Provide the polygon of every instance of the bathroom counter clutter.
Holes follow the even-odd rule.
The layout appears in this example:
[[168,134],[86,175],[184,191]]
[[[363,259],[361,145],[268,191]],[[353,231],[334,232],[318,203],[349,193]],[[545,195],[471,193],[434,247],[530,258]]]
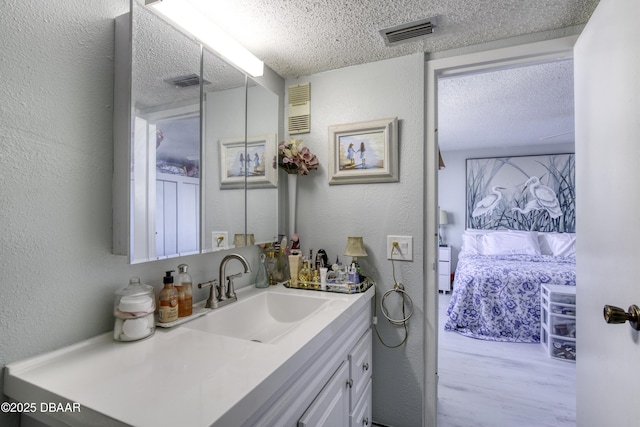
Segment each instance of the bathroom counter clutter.
[[[246,287],[237,291],[239,301],[210,312],[190,322],[168,329],[157,329],[155,334],[143,340],[127,343],[114,341],[112,332],[45,354],[7,365],[4,378],[4,393],[16,401],[35,406],[36,412],[27,415],[51,425],[78,425],[193,426],[266,425],[274,420],[298,415],[289,406],[304,393],[295,393],[296,387],[310,389],[309,393],[320,393],[322,385],[311,380],[299,385],[301,377],[312,374],[327,381],[332,374],[325,365],[347,362],[345,347],[367,333],[371,324],[371,301],[374,290],[356,294],[303,291],[278,285],[265,289]],[[53,403],[79,409],[75,411],[40,411],[42,403]],[[300,401],[300,410],[304,412],[309,402]]]

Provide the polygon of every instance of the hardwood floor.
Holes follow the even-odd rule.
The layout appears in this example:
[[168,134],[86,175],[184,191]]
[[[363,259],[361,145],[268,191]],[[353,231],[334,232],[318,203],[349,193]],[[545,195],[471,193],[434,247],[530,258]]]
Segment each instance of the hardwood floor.
[[575,427],[575,364],[549,358],[540,344],[490,342],[466,337],[456,333],[443,331],[450,295],[441,294],[439,304],[439,344],[438,427]]

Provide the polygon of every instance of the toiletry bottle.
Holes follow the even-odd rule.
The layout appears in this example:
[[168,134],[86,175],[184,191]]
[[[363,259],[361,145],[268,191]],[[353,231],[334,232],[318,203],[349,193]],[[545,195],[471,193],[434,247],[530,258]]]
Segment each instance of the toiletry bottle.
[[176,288],[178,292],[179,302],[179,312],[178,317],[184,317],[192,315],[193,303],[193,294],[192,279],[188,271],[188,265],[184,264],[179,264],[178,269],[179,273]]
[[178,319],[178,293],[174,286],[173,270],[167,271],[165,277],[163,278],[164,288],[160,291],[159,298],[159,322],[166,323],[174,321]]
[[323,267],[328,267],[328,260],[326,252],[324,249],[319,249],[316,255],[316,259],[315,263],[316,265],[316,269],[319,269]]
[[319,267],[320,281],[320,289],[322,290],[326,290],[327,288],[327,283],[328,269],[325,267],[321,267],[320,269]]
[[348,271],[348,281],[355,284],[359,283],[359,276],[356,267],[355,263],[352,263]]
[[312,272],[310,266],[310,262],[306,257],[303,261],[303,266],[299,271],[298,276],[298,280],[303,283],[301,283],[301,285],[306,287],[312,279]]
[[260,254],[260,264],[257,273],[255,283],[256,288],[265,288],[269,287],[269,279],[265,263],[266,255],[264,254]]
[[293,254],[288,256],[290,273],[290,278],[293,284],[297,284],[299,276],[299,272],[301,267],[301,254]]

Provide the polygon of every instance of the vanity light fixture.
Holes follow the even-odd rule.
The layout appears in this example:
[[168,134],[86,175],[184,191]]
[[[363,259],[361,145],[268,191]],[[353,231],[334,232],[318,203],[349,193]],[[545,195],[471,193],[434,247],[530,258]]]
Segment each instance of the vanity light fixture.
[[208,46],[223,57],[253,77],[263,76],[264,63],[218,27],[202,13],[186,0],[146,0],[145,4],[153,8],[204,44]]

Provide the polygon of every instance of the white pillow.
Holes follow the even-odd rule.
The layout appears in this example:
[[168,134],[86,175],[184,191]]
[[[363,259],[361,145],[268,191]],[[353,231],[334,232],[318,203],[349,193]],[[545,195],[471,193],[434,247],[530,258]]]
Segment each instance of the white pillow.
[[558,257],[575,257],[575,250],[576,238],[575,233],[540,233],[539,238],[540,247],[542,255],[550,255]]
[[466,253],[475,255],[482,254],[482,241],[483,235],[474,233],[470,235],[466,233],[462,235],[462,244],[461,251]]
[[535,232],[518,233],[510,232],[502,232],[485,235],[483,239],[483,246],[482,250],[484,255],[504,255],[513,254],[536,255],[540,255],[540,249],[537,236]]

